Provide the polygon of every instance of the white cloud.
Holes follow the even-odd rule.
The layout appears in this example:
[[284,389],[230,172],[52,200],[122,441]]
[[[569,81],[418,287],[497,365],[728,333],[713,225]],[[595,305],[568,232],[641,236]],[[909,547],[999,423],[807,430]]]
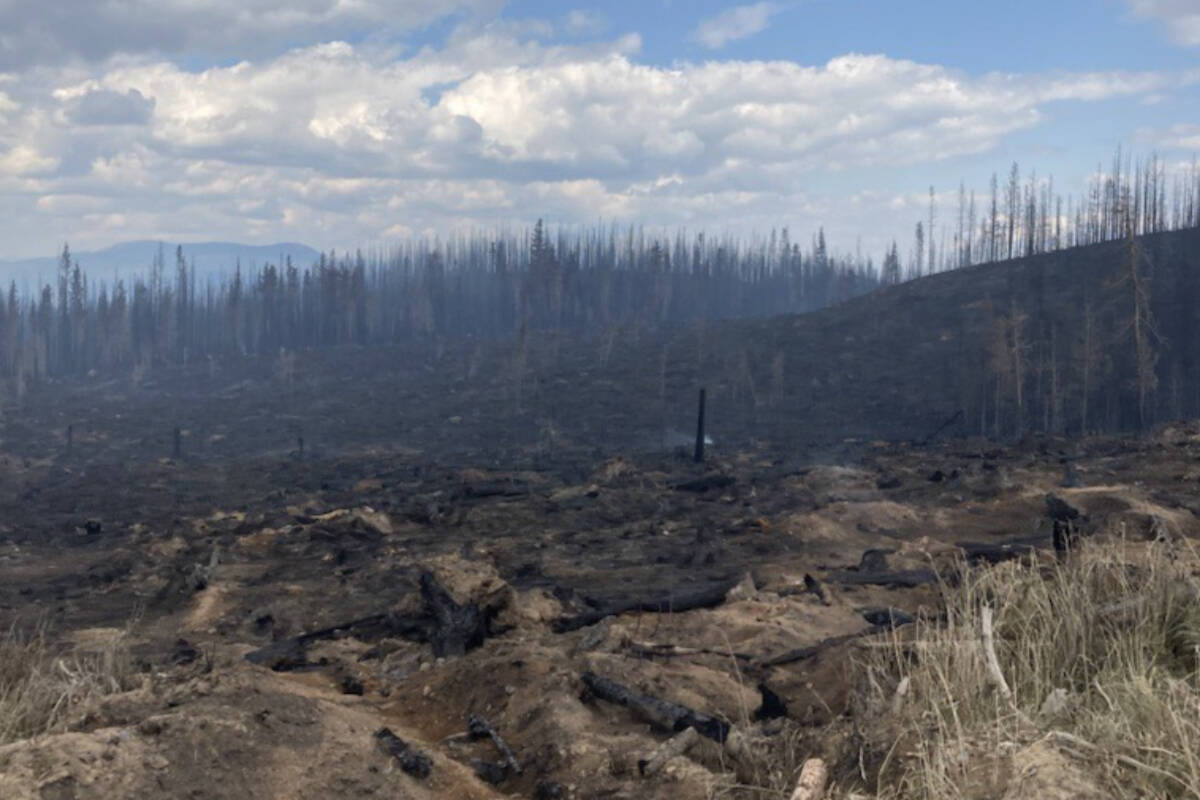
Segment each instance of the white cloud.
[[816,189],[835,171],[879,171],[993,150],[1007,135],[1039,125],[1046,105],[1063,100],[1090,101],[1170,89],[1179,78],[1149,73],[972,76],[943,67],[871,55],[848,55],[815,67],[789,62],[728,61],[663,67],[638,63],[636,36],[576,46],[547,45],[503,25],[460,31],[441,49],[428,48],[400,58],[371,44],[325,43],[226,66],[193,71],[171,62],[127,59],[92,67],[41,67],[4,86],[0,154],[0,234],[17,243],[71,241],[74,247],[133,238],[303,240],[324,247],[367,243],[400,232],[525,223],[539,216],[561,222],[591,222],[598,218],[664,225],[767,228],[790,220],[800,230],[823,224],[851,229],[868,214],[896,214],[884,202],[856,207]]
[[1200,153],[1200,124],[1190,123],[1177,123],[1164,130],[1151,130],[1143,129],[1138,132],[1137,137],[1140,141],[1151,143],[1155,147],[1171,150],[1189,151],[1195,153]]
[[462,14],[492,15],[504,5],[503,0],[449,0],[433,3],[416,0],[175,0],[0,0],[0,70],[38,64],[58,64],[76,61],[101,61],[119,53],[200,54],[224,56],[248,53],[271,54],[294,42],[353,37],[384,38],[430,25],[439,20]]
[[22,144],[13,147],[5,153],[0,153],[0,175],[23,176],[46,174],[55,170],[61,162],[58,158],[41,152],[33,146]]
[[691,34],[691,39],[710,49],[720,49],[730,42],[746,38],[762,31],[769,25],[771,18],[782,10],[782,6],[773,2],[759,2],[752,4],[733,7],[711,18],[701,21]]
[[136,89],[130,89],[124,92],[100,89],[86,91],[70,99],[66,112],[68,120],[75,125],[141,125],[149,121],[154,109],[154,101],[145,97]]
[[1140,17],[1159,20],[1166,26],[1169,38],[1176,43],[1186,46],[1200,46],[1200,4],[1195,0],[1127,0],[1134,14]]

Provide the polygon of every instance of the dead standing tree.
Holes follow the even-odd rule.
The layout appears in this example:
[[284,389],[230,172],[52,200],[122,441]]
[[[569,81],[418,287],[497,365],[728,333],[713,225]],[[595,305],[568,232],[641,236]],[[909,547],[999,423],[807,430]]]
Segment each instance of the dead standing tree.
[[1008,316],[996,316],[987,347],[989,367],[994,381],[994,402],[993,435],[997,438],[1001,437],[1004,415],[1004,383],[1010,383],[1012,392],[1014,434],[1019,435],[1023,432],[1025,403],[1024,378],[1027,365],[1026,358],[1028,347],[1023,330],[1029,317],[1023,311],[1019,311],[1013,302]]
[[1157,345],[1162,341],[1156,329],[1150,305],[1149,291],[1142,273],[1141,263],[1144,257],[1134,232],[1132,215],[1127,215],[1128,272],[1122,282],[1129,287],[1131,306],[1129,323],[1127,329],[1132,341],[1134,364],[1134,386],[1137,397],[1138,426],[1144,430],[1149,421],[1148,404],[1158,384],[1156,368],[1158,357]]

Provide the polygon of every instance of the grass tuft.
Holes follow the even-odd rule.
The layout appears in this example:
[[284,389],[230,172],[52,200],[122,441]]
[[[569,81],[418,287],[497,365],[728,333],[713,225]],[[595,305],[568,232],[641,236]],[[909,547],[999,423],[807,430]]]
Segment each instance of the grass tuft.
[[48,642],[44,630],[39,629],[30,634],[23,634],[14,628],[0,639],[0,744],[63,731],[82,708],[97,698],[132,688],[134,669],[126,635],[122,635],[86,652],[61,653]]
[[[1090,543],[1062,564],[1048,557],[1032,562],[1011,562],[983,570],[963,570],[959,584],[943,587],[944,619],[923,621],[894,633],[887,646],[870,649],[865,665],[864,712],[875,748],[888,754],[876,775],[876,795],[936,799],[1001,796],[1013,780],[1013,754],[1042,740],[1066,756],[1072,766],[1109,796],[1200,797],[1200,589],[1191,573],[1196,559],[1168,544],[1115,542]],[[995,653],[1011,695],[1007,699],[987,666],[981,632],[984,607],[994,610]],[[905,679],[908,691],[897,699],[897,689]],[[1060,703],[1046,703],[1053,693]]]

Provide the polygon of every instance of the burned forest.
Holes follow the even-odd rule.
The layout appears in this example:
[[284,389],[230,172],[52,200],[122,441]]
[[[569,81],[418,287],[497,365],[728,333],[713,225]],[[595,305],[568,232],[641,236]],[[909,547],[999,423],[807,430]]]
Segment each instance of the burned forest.
[[1175,0],[985,4],[728,2],[547,4],[528,0],[301,0],[0,3],[0,800],[910,800],[1200,800],[1200,140],[1200,12]]
[[[1149,168],[1101,188],[1064,243],[1037,220],[1037,199],[1012,237],[1027,244],[999,262],[945,254],[954,267],[896,282],[870,264],[830,254],[821,234],[804,250],[781,234],[761,243],[652,237],[635,230],[552,234],[541,222],[524,237],[466,240],[236,271],[223,281],[194,274],[180,249],[171,281],[161,256],[129,286],[93,282],[65,248],[57,284],[26,298],[11,290],[4,317],[3,534],[5,654],[0,782],[9,797],[181,796],[196,785],[208,796],[602,797],[926,796],[935,780],[1022,796],[1031,764],[1044,770],[1040,792],[1065,783],[1100,793],[1130,785],[1122,757],[1153,791],[1192,780],[1185,742],[1146,762],[1136,751],[1149,736],[1038,718],[1047,691],[1083,715],[1087,694],[1026,670],[1014,635],[1029,607],[980,605],[975,594],[1027,583],[1026,599],[1093,585],[1098,604],[1173,636],[1193,618],[1189,606],[1143,608],[1147,591],[1194,598],[1190,541],[1197,531],[1200,382],[1194,352],[1199,242],[1189,185],[1172,196],[1172,216]],[[929,720],[951,703],[909,655],[949,637],[979,642],[949,662],[927,662],[1018,706],[1003,754]],[[946,748],[967,747],[987,779],[946,766]],[[1070,760],[1083,747],[1083,759],[1119,759],[1111,774]],[[980,258],[1007,251],[988,233]],[[1160,665],[1167,682],[1187,666]],[[1102,647],[1094,630],[1077,647]]]

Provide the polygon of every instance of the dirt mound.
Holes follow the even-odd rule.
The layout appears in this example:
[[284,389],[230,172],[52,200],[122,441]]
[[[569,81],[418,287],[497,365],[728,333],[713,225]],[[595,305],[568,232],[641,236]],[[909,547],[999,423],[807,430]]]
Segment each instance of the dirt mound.
[[392,721],[391,726],[431,756],[434,768],[426,781],[404,774],[395,761],[375,744],[380,716],[353,699],[229,661],[217,664],[211,673],[190,678],[177,675],[151,680],[145,688],[106,699],[79,723],[83,730],[0,747],[0,795],[15,800],[99,800],[112,798],[193,797],[238,799],[250,797],[312,798],[378,796],[410,798],[490,798],[497,795],[478,783],[469,770],[445,758]]

